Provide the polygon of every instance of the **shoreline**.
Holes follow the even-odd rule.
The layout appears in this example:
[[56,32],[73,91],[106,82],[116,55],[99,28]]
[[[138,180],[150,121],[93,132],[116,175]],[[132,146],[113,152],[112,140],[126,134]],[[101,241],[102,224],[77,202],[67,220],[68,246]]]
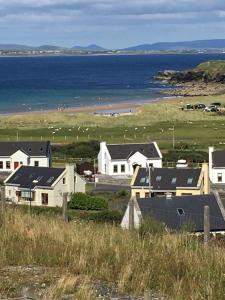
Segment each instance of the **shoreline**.
[[[131,113],[135,113],[136,110],[144,105],[149,104],[153,104],[159,102],[171,100],[176,100],[181,99],[184,97],[177,96],[173,96],[167,95],[169,96],[158,97],[158,98],[140,101],[138,103],[131,101],[117,103],[107,104],[97,105],[93,105],[78,107],[71,107],[60,109],[39,110],[19,112],[4,113],[0,113],[1,118],[2,117],[17,116],[25,115],[24,116],[28,115],[44,113],[44,114],[51,113],[73,114],[80,113],[89,113],[98,115],[99,114],[106,114],[117,113],[121,114],[125,113],[120,111],[125,109],[130,110]],[[112,111],[115,110],[115,112]]]

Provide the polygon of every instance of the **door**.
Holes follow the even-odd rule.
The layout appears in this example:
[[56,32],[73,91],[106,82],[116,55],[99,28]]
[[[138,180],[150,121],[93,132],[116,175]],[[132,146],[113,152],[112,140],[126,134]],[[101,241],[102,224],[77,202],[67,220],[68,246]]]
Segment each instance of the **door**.
[[19,162],[14,162],[14,169],[17,169],[19,165]]

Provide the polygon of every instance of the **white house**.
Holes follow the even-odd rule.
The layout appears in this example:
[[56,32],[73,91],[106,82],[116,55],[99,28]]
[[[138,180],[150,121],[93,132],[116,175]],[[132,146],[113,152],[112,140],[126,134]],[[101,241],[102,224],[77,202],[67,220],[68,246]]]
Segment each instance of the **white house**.
[[0,142],[0,172],[11,172],[16,169],[21,165],[30,166],[51,167],[51,154],[52,156],[50,142],[34,141],[21,142],[17,142]]
[[98,155],[98,169],[99,173],[113,176],[118,175],[126,175],[130,176],[133,175],[134,171],[137,166],[146,167],[146,165],[153,164],[154,167],[158,168],[162,168],[162,155],[156,142],[137,144],[139,143],[127,144],[106,144],[106,142],[100,142],[100,151]]
[[209,175],[210,181],[214,184],[225,184],[225,150],[216,151],[215,152],[214,147],[209,147]]
[[63,202],[63,194],[67,192],[67,198],[69,201],[70,194],[74,192],[80,192],[85,193],[85,182],[74,170],[74,165],[66,165],[66,168],[55,168],[39,167],[21,166],[14,171],[4,182],[5,186],[5,195],[6,199],[11,201],[17,204],[29,204],[30,202],[35,206],[40,206],[61,207]]

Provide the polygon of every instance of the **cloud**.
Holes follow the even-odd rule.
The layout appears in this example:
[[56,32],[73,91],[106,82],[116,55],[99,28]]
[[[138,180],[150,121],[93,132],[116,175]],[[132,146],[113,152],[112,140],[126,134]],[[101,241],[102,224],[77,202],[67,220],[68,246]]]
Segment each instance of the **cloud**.
[[127,32],[136,28],[140,31],[152,27],[157,28],[157,32],[160,32],[160,28],[164,29],[165,24],[177,26],[175,32],[185,24],[185,29],[188,25],[193,32],[193,24],[214,24],[212,25],[225,23],[225,0],[206,0],[202,1],[190,0],[92,0],[0,0],[0,22],[2,29],[0,27],[0,37],[8,27],[9,29],[26,28],[28,26],[33,29],[40,30],[47,32],[56,34],[55,28],[60,28],[61,32],[69,33],[73,31],[83,33],[94,32],[96,29],[96,36],[107,30],[117,32],[119,29]]

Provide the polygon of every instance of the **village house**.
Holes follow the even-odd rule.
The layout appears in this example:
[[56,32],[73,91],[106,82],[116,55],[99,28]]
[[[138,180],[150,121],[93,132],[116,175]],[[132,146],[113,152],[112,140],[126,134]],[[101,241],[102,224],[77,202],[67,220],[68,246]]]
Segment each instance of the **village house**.
[[215,194],[184,196],[166,197],[166,196],[159,198],[156,197],[152,198],[136,199],[135,197],[131,198],[121,223],[122,228],[129,229],[129,224],[132,217],[132,221],[135,228],[139,228],[143,221],[152,218],[165,225],[166,228],[170,231],[175,231],[180,230],[183,228],[187,228],[190,232],[201,233],[204,231],[204,207],[209,206],[210,224],[210,232],[217,233],[225,233],[225,211],[218,193],[213,193]]
[[162,155],[160,151],[156,142],[147,143],[125,144],[106,144],[106,142],[100,142],[100,151],[98,155],[98,171],[100,174],[104,174],[112,176],[129,176],[133,175],[134,171],[137,166],[146,167],[146,165],[152,164],[154,167],[161,168],[162,166]]
[[[209,194],[209,187],[208,164],[203,162],[202,167],[203,168],[153,168],[153,169],[137,167],[133,175],[131,182],[131,196],[135,196],[137,198],[145,198],[157,196],[162,196],[169,195],[173,196],[196,195]],[[149,189],[151,192],[149,196]]]
[[63,202],[63,196],[67,193],[67,200],[69,201],[71,193],[78,192],[85,193],[85,182],[74,170],[74,165],[66,165],[66,168],[53,168],[41,167],[21,166],[12,173],[9,176],[4,182],[5,188],[5,196],[7,200],[17,204],[27,204],[32,203],[32,206],[38,206],[61,207]]
[[225,184],[225,150],[216,151],[215,152],[214,147],[209,147],[209,177],[212,184],[216,184],[220,185]]
[[16,169],[21,165],[30,166],[51,167],[51,147],[50,142],[34,141],[29,141],[23,142],[17,141],[15,142],[0,142],[0,172],[11,172]]

